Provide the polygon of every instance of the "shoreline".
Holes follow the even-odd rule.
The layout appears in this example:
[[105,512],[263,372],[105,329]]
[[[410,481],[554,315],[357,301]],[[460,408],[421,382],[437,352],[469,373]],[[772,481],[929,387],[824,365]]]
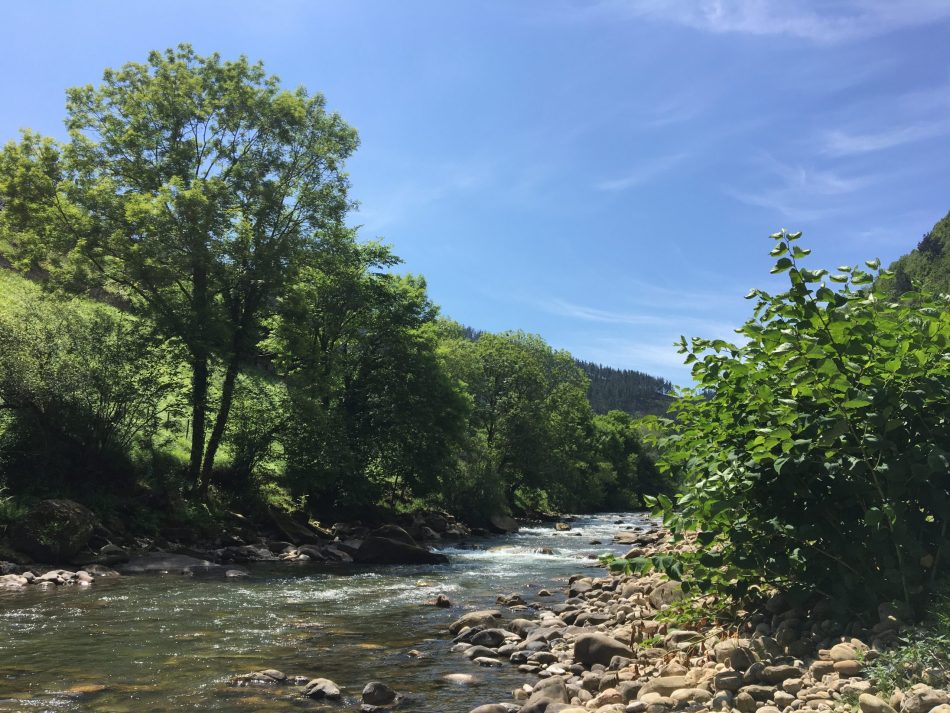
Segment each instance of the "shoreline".
[[[482,666],[514,666],[525,675],[525,684],[506,696],[500,691],[469,713],[669,713],[678,709],[691,712],[786,713],[819,711],[877,713],[950,713],[950,693],[922,682],[892,693],[874,689],[866,670],[886,648],[899,644],[899,631],[907,625],[895,607],[881,605],[877,622],[836,620],[828,601],[816,598],[806,606],[796,606],[783,594],[775,594],[758,609],[718,622],[697,609],[703,598],[687,598],[678,584],[655,572],[646,575],[578,574],[570,577],[563,604],[508,602],[500,596],[498,609],[469,612],[449,625],[453,654]],[[633,537],[621,532],[613,541],[631,545],[630,557],[669,552],[689,545],[673,545],[667,532],[658,527]]]

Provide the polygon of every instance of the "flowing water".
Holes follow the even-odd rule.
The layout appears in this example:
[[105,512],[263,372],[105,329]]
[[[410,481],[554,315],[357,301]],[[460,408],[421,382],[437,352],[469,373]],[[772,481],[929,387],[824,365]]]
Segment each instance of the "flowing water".
[[[618,529],[649,524],[642,515],[606,514],[578,519],[570,532],[557,532],[550,526],[525,529],[515,535],[468,541],[480,549],[442,546],[450,565],[329,569],[311,565],[272,564],[251,566],[252,577],[227,581],[169,576],[135,576],[99,580],[92,586],[0,593],[0,711],[144,713],[151,711],[225,711],[230,712],[356,710],[363,685],[370,680],[384,680],[404,697],[399,710],[418,712],[465,712],[482,703],[503,700],[527,678],[510,665],[497,669],[482,668],[449,650],[448,624],[467,610],[493,607],[498,594],[521,593],[528,602],[538,601],[537,590],[547,586],[556,596],[539,601],[559,601],[567,577],[593,564],[589,555],[625,550],[610,541]],[[331,705],[304,699],[298,687],[236,688],[228,685],[230,676],[273,667],[289,675],[330,678],[343,688],[344,702]],[[454,602],[451,609],[438,609],[424,603],[442,592]],[[450,673],[472,673],[475,683],[457,684],[443,678]],[[538,553],[548,547],[554,554]]]

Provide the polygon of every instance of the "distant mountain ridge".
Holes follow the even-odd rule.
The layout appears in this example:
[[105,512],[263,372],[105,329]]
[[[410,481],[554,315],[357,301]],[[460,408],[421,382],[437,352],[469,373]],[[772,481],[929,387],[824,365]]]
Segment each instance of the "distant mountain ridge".
[[593,410],[597,413],[605,413],[611,410],[625,411],[635,416],[665,414],[673,399],[672,395],[673,385],[670,381],[635,370],[618,369],[580,360],[575,360],[591,380],[588,395]]
[[[575,362],[589,378],[588,399],[595,413],[602,414],[612,410],[624,411],[634,416],[653,415],[663,415],[672,401],[673,384],[668,380],[638,371],[609,367],[575,358]],[[462,333],[469,339],[476,341],[483,331],[465,326]]]

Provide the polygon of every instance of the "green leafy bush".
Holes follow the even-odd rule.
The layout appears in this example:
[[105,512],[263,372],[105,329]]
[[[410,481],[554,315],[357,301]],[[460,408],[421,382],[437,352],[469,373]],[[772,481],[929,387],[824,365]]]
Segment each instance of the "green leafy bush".
[[671,434],[661,440],[661,467],[685,475],[685,492],[673,501],[660,495],[655,502],[675,531],[699,530],[699,549],[693,556],[693,583],[745,595],[754,586],[805,587],[862,608],[881,600],[900,599],[920,609],[946,563],[947,522],[950,517],[950,313],[946,299],[911,292],[893,301],[876,288],[876,277],[883,273],[877,260],[866,262],[867,269],[844,266],[834,272],[806,269],[799,264],[810,252],[796,244],[800,234],[774,233],[774,274],[785,274],[789,289],[776,295],[753,289],[747,296],[755,305],[752,318],[737,330],[744,342],[683,338],[680,345],[698,386],[680,396],[673,417],[661,425]]
[[0,425],[0,472],[19,493],[55,484],[86,488],[89,474],[105,480],[115,476],[129,477],[129,457],[141,446],[150,444],[163,420],[176,405],[175,392],[181,380],[165,366],[170,348],[154,341],[141,322],[112,308],[78,300],[64,300],[42,293],[38,287],[11,275],[2,275],[0,294],[4,301],[0,316],[0,407],[7,416]]

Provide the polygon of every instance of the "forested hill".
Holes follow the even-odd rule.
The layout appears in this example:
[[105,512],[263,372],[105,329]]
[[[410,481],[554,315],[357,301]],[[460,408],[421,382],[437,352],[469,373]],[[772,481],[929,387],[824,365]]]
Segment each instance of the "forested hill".
[[[575,358],[575,363],[584,371],[590,382],[588,397],[594,413],[603,414],[613,410],[624,411],[635,416],[665,414],[672,399],[673,384],[667,380],[635,370],[619,369],[581,360]],[[482,331],[469,327],[462,327],[464,337],[474,341],[478,339]]]
[[907,292],[915,286],[931,292],[950,293],[950,212],[938,222],[922,239],[916,248],[893,263],[890,268],[894,273],[893,283],[895,291],[899,293]]
[[638,371],[612,368],[589,362],[577,360],[577,364],[582,368],[590,380],[588,395],[593,410],[597,413],[604,413],[615,409],[625,411],[636,416],[649,414],[660,415],[665,413],[672,399],[672,383],[664,379]]

